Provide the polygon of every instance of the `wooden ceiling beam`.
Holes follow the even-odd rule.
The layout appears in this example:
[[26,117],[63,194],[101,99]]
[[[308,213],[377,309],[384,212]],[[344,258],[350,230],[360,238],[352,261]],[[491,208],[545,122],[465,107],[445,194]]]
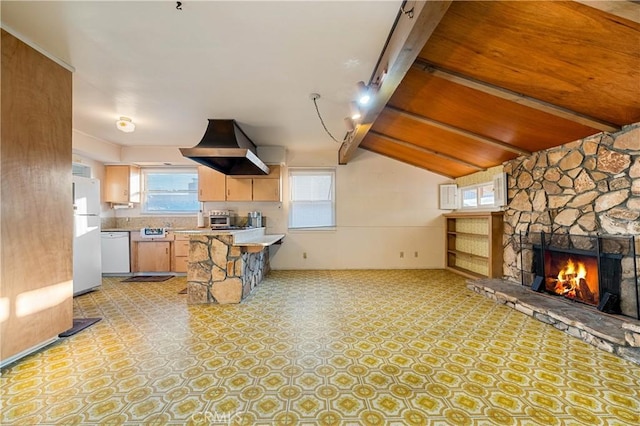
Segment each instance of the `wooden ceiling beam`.
[[377,91],[373,96],[360,124],[347,137],[339,149],[339,164],[346,164],[351,158],[379,115],[383,110],[424,46],[451,5],[451,1],[413,1],[405,5],[403,10],[399,14],[399,18],[395,27],[381,56],[374,74],[380,76],[385,69],[387,72],[385,77],[380,83]]
[[372,129],[369,133],[378,137],[403,146],[423,152],[432,155],[451,161],[461,164],[474,169],[478,171],[485,171],[486,168],[443,153],[436,151],[393,137],[384,134],[376,131]]
[[498,140],[487,137],[453,126],[417,114],[395,107],[388,105],[386,109],[400,115],[410,119],[460,135],[482,143],[494,146],[507,151],[513,152],[519,155],[530,155],[531,152]]
[[559,106],[555,105],[481,81],[438,67],[419,58],[414,63],[413,67],[422,71],[427,72],[435,76],[482,92],[494,96],[526,106],[588,127],[602,131],[609,132],[616,132],[621,128],[614,124],[578,113]]

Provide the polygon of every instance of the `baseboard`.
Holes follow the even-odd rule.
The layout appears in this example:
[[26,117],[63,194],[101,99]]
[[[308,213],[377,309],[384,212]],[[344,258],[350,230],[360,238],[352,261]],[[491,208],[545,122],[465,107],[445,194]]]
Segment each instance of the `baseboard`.
[[52,338],[21,352],[6,359],[0,360],[0,368],[3,368],[8,365],[18,360],[39,350],[53,343],[60,338],[56,336],[56,337]]

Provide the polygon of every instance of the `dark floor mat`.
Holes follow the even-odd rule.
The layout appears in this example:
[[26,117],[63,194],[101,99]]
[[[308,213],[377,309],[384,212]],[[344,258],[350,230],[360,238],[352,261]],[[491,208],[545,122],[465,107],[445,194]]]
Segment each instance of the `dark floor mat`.
[[73,335],[98,322],[103,318],[73,318],[73,327],[65,332],[59,334],[59,337],[68,337]]
[[185,288],[179,292],[177,293],[180,294],[187,294],[188,290],[189,289]]
[[174,277],[173,275],[150,276],[143,275],[141,276],[136,276],[125,279],[120,282],[162,282]]

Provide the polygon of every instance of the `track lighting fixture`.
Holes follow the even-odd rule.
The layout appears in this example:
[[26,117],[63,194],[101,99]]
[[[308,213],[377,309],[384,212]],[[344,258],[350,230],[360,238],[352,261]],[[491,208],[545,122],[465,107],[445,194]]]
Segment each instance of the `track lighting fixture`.
[[351,133],[352,132],[355,130],[355,124],[354,120],[350,117],[345,117],[344,120],[345,126],[347,130],[347,132]]
[[360,109],[356,103],[357,102],[350,102],[350,118],[355,121],[361,119],[362,115]]
[[116,125],[117,129],[121,131],[126,133],[130,133],[134,131],[135,129],[135,125],[132,121],[131,118],[127,117],[121,116],[119,120],[116,121]]
[[368,104],[371,98],[370,92],[368,87],[363,81],[359,81],[357,84],[358,91],[357,94],[357,100],[360,105],[364,105]]

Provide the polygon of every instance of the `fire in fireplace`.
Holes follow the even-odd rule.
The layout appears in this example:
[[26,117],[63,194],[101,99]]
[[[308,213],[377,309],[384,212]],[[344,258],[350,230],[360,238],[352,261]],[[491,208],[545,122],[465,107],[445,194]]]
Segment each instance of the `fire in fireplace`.
[[598,277],[598,265],[597,258],[586,256],[556,252],[548,250],[545,253],[545,267],[544,269],[547,274],[545,278],[545,287],[548,292],[560,295],[569,299],[596,306],[600,303],[600,299]]
[[520,233],[520,257],[522,284],[537,292],[544,292],[560,296],[570,300],[593,306],[603,312],[621,314],[640,319],[640,285],[635,240],[633,236],[606,236],[600,235],[590,236],[536,232]]

